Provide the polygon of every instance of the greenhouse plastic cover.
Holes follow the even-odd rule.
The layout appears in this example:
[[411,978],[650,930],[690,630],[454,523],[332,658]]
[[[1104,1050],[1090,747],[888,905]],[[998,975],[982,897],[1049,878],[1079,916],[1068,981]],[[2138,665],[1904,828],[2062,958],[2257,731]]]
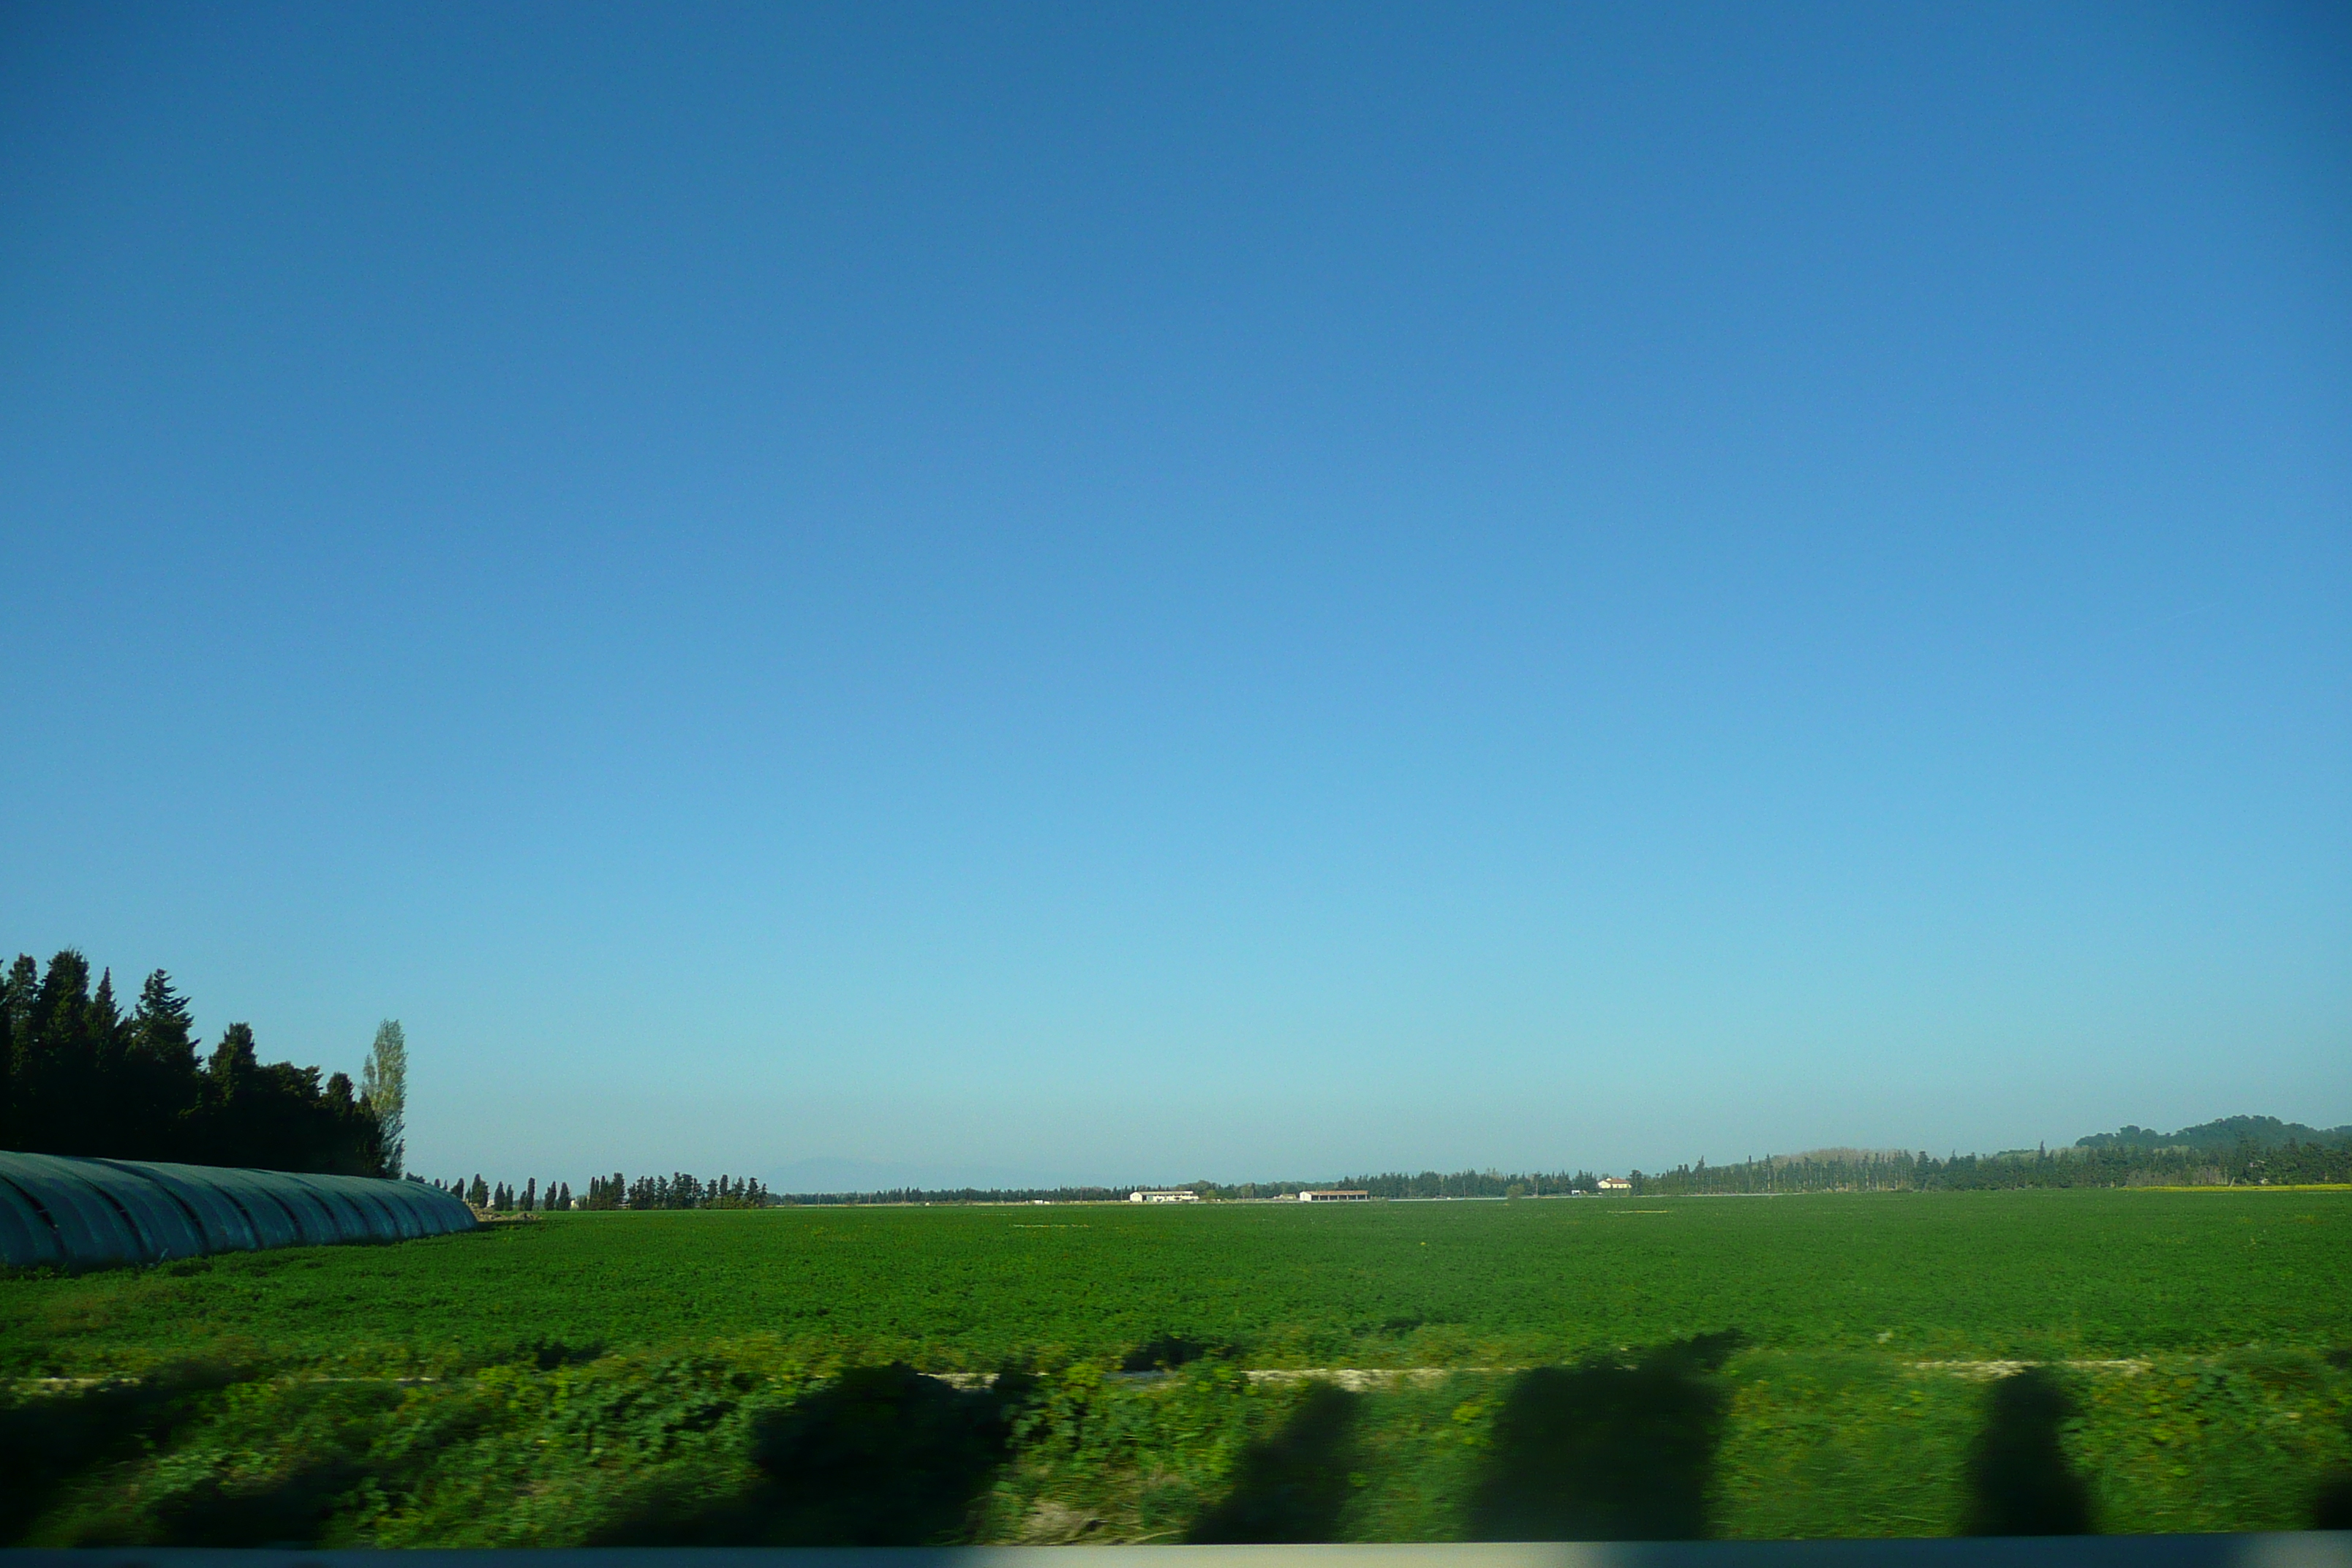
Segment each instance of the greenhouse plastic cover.
[[148,1263],[220,1252],[351,1241],[393,1241],[472,1229],[478,1222],[457,1197],[415,1182],[0,1152],[0,1263],[17,1268],[51,1267],[78,1270],[129,1263]]

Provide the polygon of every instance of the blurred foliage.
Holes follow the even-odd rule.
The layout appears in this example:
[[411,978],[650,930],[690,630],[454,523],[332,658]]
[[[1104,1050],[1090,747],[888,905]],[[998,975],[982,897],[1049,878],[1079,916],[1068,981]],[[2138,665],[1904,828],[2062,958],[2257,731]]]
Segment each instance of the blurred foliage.
[[383,1546],[1480,1539],[1504,1535],[1916,1535],[2049,1523],[2032,1510],[2075,1485],[2090,1522],[2111,1531],[2246,1530],[2306,1527],[2352,1466],[2352,1375],[2313,1352],[2256,1351],[1990,1380],[1879,1358],[1746,1349],[1713,1366],[1682,1343],[1511,1376],[1460,1371],[1435,1384],[1355,1393],[1318,1382],[1254,1382],[1228,1359],[1205,1359],[1150,1379],[1082,1363],[962,1390],[901,1367],[820,1369],[709,1355],[566,1357],[532,1350],[433,1383],[181,1370],[139,1382],[22,1390],[0,1410],[0,1469],[9,1543]]

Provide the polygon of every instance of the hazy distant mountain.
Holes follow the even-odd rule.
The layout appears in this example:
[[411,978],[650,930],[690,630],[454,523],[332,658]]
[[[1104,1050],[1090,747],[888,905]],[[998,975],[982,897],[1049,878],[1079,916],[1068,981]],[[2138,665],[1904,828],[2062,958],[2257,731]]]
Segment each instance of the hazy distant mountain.
[[2352,1125],[2318,1129],[2270,1117],[2233,1116],[2168,1132],[2126,1124],[2117,1131],[2095,1134],[2077,1140],[2077,1148],[2186,1148],[2223,1152],[2235,1150],[2242,1141],[2259,1147],[2279,1147],[2292,1141],[2304,1143],[2352,1142]]

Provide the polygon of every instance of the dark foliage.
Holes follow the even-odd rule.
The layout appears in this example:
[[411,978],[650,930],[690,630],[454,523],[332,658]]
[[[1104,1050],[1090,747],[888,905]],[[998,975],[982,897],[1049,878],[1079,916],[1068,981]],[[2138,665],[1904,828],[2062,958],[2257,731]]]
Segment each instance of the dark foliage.
[[1236,1472],[1240,1479],[1234,1491],[1196,1523],[1188,1538],[1195,1543],[1313,1543],[1337,1540],[1339,1516],[1350,1494],[1351,1440],[1362,1397],[1327,1384],[1311,1384],[1279,1432],[1246,1449]]
[[175,1429],[195,1416],[202,1397],[235,1381],[235,1373],[206,1368],[181,1369],[154,1373],[136,1382],[107,1383],[72,1394],[40,1395],[0,1405],[0,1546],[13,1545],[62,1487],[98,1466],[132,1458],[166,1441]]
[[2196,1150],[2224,1153],[2233,1152],[2243,1143],[2261,1149],[2277,1149],[2293,1142],[2328,1144],[2352,1141],[2352,1125],[2324,1130],[2264,1116],[2240,1115],[2217,1120],[2168,1133],[2128,1124],[2115,1132],[2095,1134],[2078,1140],[2077,1148],[2138,1148],[2166,1150]]
[[321,1081],[320,1068],[259,1061],[252,1029],[242,1022],[228,1025],[207,1059],[199,1060],[191,1011],[163,970],[151,973],[131,1015],[123,1016],[115,1002],[110,972],[90,984],[89,965],[80,953],[68,949],[55,955],[44,973],[29,955],[20,955],[0,984],[0,1148],[52,1154],[170,1161],[362,1175],[387,1174],[381,1129],[373,1108],[354,1095],[351,1078],[339,1072]]
[[264,1481],[241,1483],[206,1476],[192,1488],[163,1501],[156,1510],[153,1532],[158,1540],[181,1547],[226,1548],[298,1548],[314,1545],[367,1472],[346,1458],[323,1458]]
[[1121,1370],[1128,1373],[1141,1373],[1179,1368],[1212,1356],[1231,1353],[1233,1347],[1210,1343],[1178,1334],[1160,1333],[1129,1352],[1122,1361]]
[[1715,1373],[1743,1338],[1728,1331],[1663,1346],[1627,1362],[1599,1358],[1574,1367],[1538,1368],[1518,1377],[1496,1418],[1491,1460],[1473,1500],[1471,1537],[1490,1541],[1696,1539],[1708,1534],[1706,1499],[1728,1399]]
[[2063,1427],[2077,1415],[2074,1403],[2055,1379],[2041,1368],[2032,1368],[1990,1385],[1986,1419],[1970,1456],[1967,1478],[1969,1499],[1963,1533],[1973,1535],[2076,1535],[2093,1531],[2087,1488],[2067,1461],[2061,1440]]
[[698,1178],[687,1173],[629,1179],[617,1171],[609,1177],[592,1177],[583,1195],[574,1203],[568,1184],[560,1187],[560,1198],[548,1206],[572,1207],[590,1211],[756,1208],[768,1206],[774,1198],[756,1178],[738,1178],[723,1174],[711,1178]]
[[1027,1391],[1020,1379],[1006,1378],[992,1391],[961,1392],[902,1365],[855,1368],[760,1424],[752,1449],[761,1479],[735,1497],[695,1507],[656,1498],[596,1537],[593,1545],[909,1546],[952,1543],[970,1538],[975,1508],[1009,1454],[1010,1412]]

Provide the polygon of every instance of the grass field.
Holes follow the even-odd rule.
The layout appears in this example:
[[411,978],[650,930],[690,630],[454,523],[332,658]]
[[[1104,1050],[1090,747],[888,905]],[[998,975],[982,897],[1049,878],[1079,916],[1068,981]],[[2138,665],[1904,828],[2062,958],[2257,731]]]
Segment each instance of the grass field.
[[[2115,1530],[2293,1528],[2352,1458],[2352,1193],[2064,1192],[1345,1205],[1063,1206],[582,1215],[398,1246],[238,1255],[139,1271],[0,1281],[0,1365],[15,1390],[0,1435],[30,1480],[0,1515],[0,1534],[40,1542],[281,1540],[445,1545],[643,1539],[1446,1539],[1555,1527],[1578,1533],[1935,1534],[1961,1528],[1984,1501],[1969,1473],[2003,1433],[2079,1479],[2095,1523]],[[936,1480],[935,1496],[874,1498],[868,1522],[841,1512],[863,1483],[823,1472],[850,1430],[890,1433],[879,1469]],[[845,1370],[901,1362],[925,1373],[1013,1373],[988,1393]],[[1328,1368],[1423,1369],[1388,1387],[1248,1375]],[[1588,1476],[1590,1496],[1528,1501],[1561,1473]],[[1615,1453],[1642,1462],[1609,1481]]]

